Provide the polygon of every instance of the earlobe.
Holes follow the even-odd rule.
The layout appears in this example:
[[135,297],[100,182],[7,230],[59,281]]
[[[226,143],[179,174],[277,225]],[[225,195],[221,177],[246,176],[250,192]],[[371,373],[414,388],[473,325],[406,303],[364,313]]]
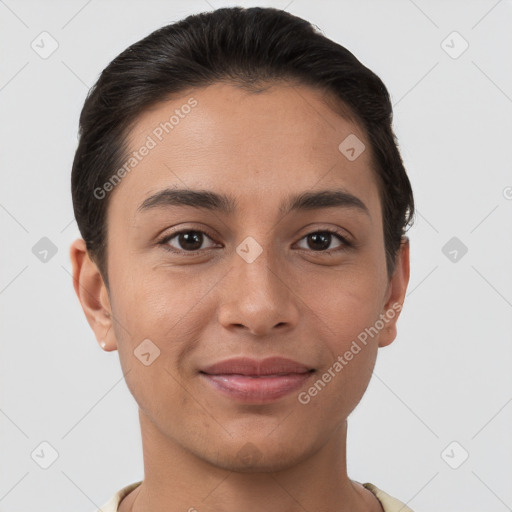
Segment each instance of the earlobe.
[[111,308],[107,290],[100,272],[97,266],[89,256],[84,239],[79,238],[70,245],[70,255],[73,271],[73,285],[77,296],[90,326],[93,331],[98,342],[103,349],[107,351],[113,350],[118,347],[111,328],[112,327]]
[[385,347],[392,343],[396,337],[397,333],[397,329],[396,324],[404,303],[407,288],[410,274],[409,245],[409,238],[404,236],[400,245],[395,270],[392,277],[389,282],[383,313],[385,325],[379,336],[379,347]]

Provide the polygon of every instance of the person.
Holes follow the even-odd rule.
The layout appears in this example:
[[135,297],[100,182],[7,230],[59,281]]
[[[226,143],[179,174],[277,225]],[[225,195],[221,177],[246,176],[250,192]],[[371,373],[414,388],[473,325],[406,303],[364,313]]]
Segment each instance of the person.
[[106,352],[117,350],[127,385],[139,408],[145,479],[122,488],[100,509],[104,512],[259,511],[408,512],[410,508],[372,483],[349,479],[346,463],[347,419],[367,390],[379,349],[393,342],[409,279],[409,238],[404,235],[414,216],[414,198],[393,131],[391,99],[382,81],[345,48],[329,39],[308,22],[280,9],[232,7],[196,14],[159,29],[122,52],[103,71],[87,96],[80,118],[79,139],[71,175],[74,214],[82,236],[70,245],[74,288],[95,338]]

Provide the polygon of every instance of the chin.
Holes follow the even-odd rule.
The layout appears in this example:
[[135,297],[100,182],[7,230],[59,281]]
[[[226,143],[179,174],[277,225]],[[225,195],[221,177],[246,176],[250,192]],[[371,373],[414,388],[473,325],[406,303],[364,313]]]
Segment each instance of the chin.
[[305,439],[295,441],[289,437],[287,442],[281,437],[276,436],[271,438],[266,434],[252,436],[246,435],[236,440],[232,439],[226,441],[223,446],[218,445],[214,446],[214,453],[204,453],[203,457],[218,468],[239,473],[264,473],[281,471],[291,468],[307,458],[314,452],[314,446],[309,446]]

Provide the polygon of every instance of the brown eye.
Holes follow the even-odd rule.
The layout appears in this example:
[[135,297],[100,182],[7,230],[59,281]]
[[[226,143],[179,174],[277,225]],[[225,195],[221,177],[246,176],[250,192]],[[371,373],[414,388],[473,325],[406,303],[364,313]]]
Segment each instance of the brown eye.
[[310,248],[314,250],[324,250],[328,249],[331,242],[332,235],[329,233],[322,232],[318,232],[307,235],[307,241]]
[[[306,240],[307,247],[300,247],[302,248],[311,250],[317,252],[333,252],[345,249],[350,246],[349,242],[337,232],[328,230],[323,230],[310,233],[300,240]],[[334,236],[339,242],[337,246],[329,248],[333,240]]]
[[[165,246],[169,245],[176,252],[184,251],[185,252],[194,252],[205,248],[202,246],[205,239],[211,240],[210,237],[201,231],[195,230],[184,230],[166,237],[159,243]],[[176,239],[174,243],[170,243],[170,241]]]

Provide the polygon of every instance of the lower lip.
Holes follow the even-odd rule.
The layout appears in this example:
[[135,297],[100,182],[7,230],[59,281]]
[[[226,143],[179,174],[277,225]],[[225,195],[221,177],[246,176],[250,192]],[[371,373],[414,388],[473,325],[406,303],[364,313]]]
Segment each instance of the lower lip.
[[262,403],[274,401],[298,389],[302,386],[310,379],[314,372],[308,372],[306,373],[294,373],[283,375],[276,375],[252,377],[237,374],[211,375],[202,373],[201,375],[216,389],[231,398],[240,400],[247,403]]

